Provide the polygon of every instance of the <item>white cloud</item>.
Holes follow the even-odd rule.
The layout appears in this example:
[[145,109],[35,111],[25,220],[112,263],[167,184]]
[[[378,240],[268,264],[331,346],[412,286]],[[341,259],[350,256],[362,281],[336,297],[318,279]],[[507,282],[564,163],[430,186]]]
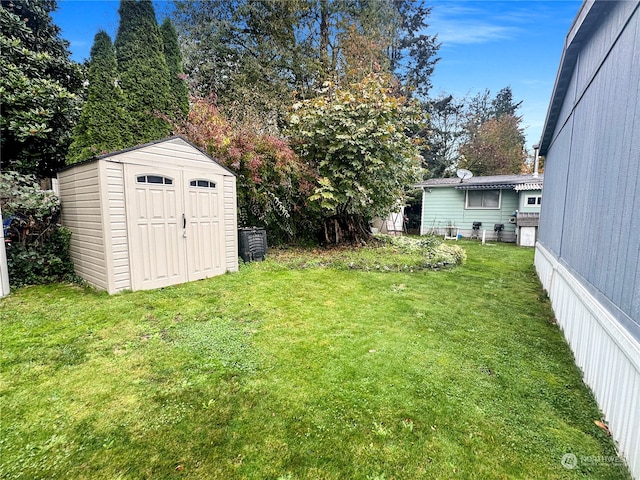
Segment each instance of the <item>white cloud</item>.
[[510,39],[517,35],[521,30],[517,25],[522,23],[524,17],[520,11],[498,12],[489,12],[485,9],[479,8],[479,4],[447,2],[443,3],[436,3],[429,18],[430,32],[438,34],[438,41],[443,43],[443,47],[459,44],[477,44]]
[[513,35],[514,31],[512,27],[462,21],[446,21],[441,23],[433,30],[437,32],[439,42],[442,42],[443,46],[447,46],[455,44],[475,44],[507,39]]

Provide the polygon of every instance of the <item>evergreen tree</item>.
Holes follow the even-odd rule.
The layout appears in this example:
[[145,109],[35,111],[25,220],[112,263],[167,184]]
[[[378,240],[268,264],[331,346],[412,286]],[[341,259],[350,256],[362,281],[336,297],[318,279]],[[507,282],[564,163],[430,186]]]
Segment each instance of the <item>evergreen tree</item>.
[[176,31],[170,19],[166,18],[160,28],[163,40],[164,54],[169,71],[169,84],[172,104],[171,105],[173,115],[177,115],[185,118],[189,111],[189,94],[187,85],[184,79],[184,73],[178,39]]
[[492,116],[497,119],[504,115],[509,115],[517,117],[516,112],[518,108],[520,108],[523,102],[523,101],[514,104],[512,91],[510,86],[507,86],[499,91],[491,102],[491,106]]
[[106,32],[100,30],[95,37],[93,46],[91,50],[88,75],[89,82],[87,100],[83,108],[81,118],[74,132],[74,140],[70,147],[67,163],[74,163],[104,153],[121,149],[131,145],[133,140],[128,130],[121,127],[129,124],[127,114],[123,108],[124,100],[123,93],[117,83],[117,70],[115,50],[110,38]]
[[165,59],[162,38],[151,0],[121,0],[119,11],[120,21],[115,43],[119,77],[119,84],[123,91],[125,100],[125,107],[129,114],[130,122],[122,127],[131,132],[134,143],[143,143],[160,139],[167,136],[171,130],[169,123],[160,116],[170,115],[171,105],[169,83],[169,70]]
[[455,99],[452,95],[442,96],[423,104],[423,109],[429,120],[428,132],[425,144],[429,146],[421,152],[426,163],[424,166],[429,177],[440,177],[452,175],[459,158],[459,148],[464,138],[465,119],[464,104],[463,100]]
[[15,170],[25,174],[36,174],[40,176],[50,176],[64,164],[73,126],[79,115],[79,103],[76,94],[82,89],[82,75],[78,64],[70,60],[68,43],[60,38],[60,29],[52,23],[50,13],[56,9],[55,0],[2,0],[0,10],[0,90],[2,97],[2,112],[0,118],[0,144],[2,151],[2,170]]

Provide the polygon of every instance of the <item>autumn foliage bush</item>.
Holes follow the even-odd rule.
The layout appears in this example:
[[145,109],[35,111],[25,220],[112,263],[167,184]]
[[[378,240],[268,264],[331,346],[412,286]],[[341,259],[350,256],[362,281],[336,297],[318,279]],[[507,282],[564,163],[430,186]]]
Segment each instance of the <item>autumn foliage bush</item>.
[[190,112],[186,121],[176,127],[177,131],[204,150],[222,164],[237,174],[238,205],[240,214],[239,225],[266,227],[270,244],[304,240],[313,231],[307,200],[313,190],[313,172],[298,158],[285,139],[263,131],[261,125],[230,120],[211,98],[193,98]]

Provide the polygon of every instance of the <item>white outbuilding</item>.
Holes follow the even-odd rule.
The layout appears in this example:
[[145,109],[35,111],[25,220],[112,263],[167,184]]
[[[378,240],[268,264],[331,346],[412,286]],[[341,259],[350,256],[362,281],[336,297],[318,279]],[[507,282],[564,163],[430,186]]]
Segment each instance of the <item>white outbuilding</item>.
[[115,293],[124,290],[141,290],[158,288],[213,276],[238,270],[236,176],[182,137],[178,136],[108,154],[64,168],[58,174],[58,191],[62,206],[62,223],[72,231],[70,252],[77,274],[96,288]]

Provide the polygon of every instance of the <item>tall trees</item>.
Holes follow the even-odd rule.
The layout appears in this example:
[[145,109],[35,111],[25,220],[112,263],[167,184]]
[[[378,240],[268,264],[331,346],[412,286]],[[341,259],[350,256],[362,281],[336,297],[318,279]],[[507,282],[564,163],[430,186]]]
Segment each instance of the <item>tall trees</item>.
[[461,157],[458,164],[461,168],[469,169],[476,175],[518,174],[522,172],[526,158],[526,154],[521,138],[523,133],[519,127],[520,119],[512,115],[505,114],[497,118],[492,118],[480,125],[472,138],[460,147]]
[[248,106],[258,104],[261,110],[281,111],[296,98],[311,98],[326,80],[346,85],[374,71],[385,71],[398,77],[405,93],[427,94],[438,47],[434,37],[426,34],[429,11],[422,3],[409,0],[381,0],[359,1],[329,0],[292,0],[275,2],[271,0],[214,0],[203,2],[192,0],[177,0],[174,18],[184,44],[186,69],[200,94],[216,93],[220,105]]
[[439,59],[436,56],[440,46],[437,42],[437,38],[427,34],[428,26],[427,21],[432,9],[425,7],[423,2],[411,0],[393,0],[392,3],[398,13],[399,23],[396,30],[396,34],[393,40],[390,55],[392,62],[391,71],[399,77],[405,87],[411,89],[419,96],[423,98],[427,96],[431,87],[430,78]]
[[178,131],[187,137],[237,174],[239,218],[242,225],[264,226],[267,230],[271,243],[285,242],[307,236],[313,230],[307,210],[307,198],[312,192],[313,172],[292,150],[282,138],[266,133],[258,133],[259,126],[244,122],[240,123],[226,117],[210,99],[195,99],[185,122],[177,126]]
[[169,70],[170,108],[172,115],[186,117],[189,110],[189,94],[187,85],[184,78],[184,73],[181,54],[176,30],[169,18],[166,18],[160,27],[163,43],[164,56]]
[[427,161],[431,176],[440,176],[450,174],[457,168],[467,168],[477,175],[516,174],[522,172],[526,161],[525,140],[520,118],[516,112],[523,102],[514,102],[511,89],[508,85],[492,97],[491,92],[487,89],[468,99],[455,99],[451,96],[442,96],[425,103],[425,108],[430,116],[430,127],[428,139],[429,149],[423,153]]
[[71,146],[68,159],[69,163],[86,159],[99,154],[163,138],[171,132],[171,120],[186,118],[189,106],[187,86],[182,72],[181,57],[175,30],[168,19],[163,23],[162,28],[158,27],[150,0],[121,1],[120,10],[121,20],[116,41],[117,51],[106,32],[99,32],[95,37],[89,63],[87,100],[83,108],[81,119],[74,132],[74,140]]
[[465,106],[462,100],[456,99],[451,95],[443,95],[425,103],[423,107],[427,114],[429,119],[428,147],[422,153],[426,163],[425,167],[431,177],[442,177],[453,172],[457,165],[460,153],[459,149],[465,133]]
[[514,103],[511,89],[508,85],[502,89],[492,99],[488,89],[472,98],[469,107],[465,139],[459,151],[461,155],[458,166],[462,168],[467,168],[477,175],[516,174],[520,173],[523,169],[526,158],[524,133],[520,125],[521,117],[515,114],[522,102]]
[[124,127],[130,130],[136,143],[143,143],[159,139],[169,135],[171,128],[169,123],[157,114],[170,114],[171,99],[169,84],[169,69],[165,58],[162,38],[151,0],[122,0],[119,7],[120,22],[115,42],[116,54],[119,76],[119,84],[123,91],[126,109],[129,113],[129,123]]
[[119,86],[115,50],[110,38],[106,32],[99,30],[94,39],[94,43],[91,50],[88,73],[88,88],[87,99],[82,111],[81,118],[74,131],[74,140],[70,147],[68,157],[68,163],[72,163],[93,157],[100,154],[124,148],[133,144],[133,138],[126,127],[130,124],[128,117],[129,113],[122,107],[125,103],[122,90]]
[[69,59],[68,43],[59,37],[60,29],[52,23],[50,13],[56,9],[55,0],[2,0],[0,10],[0,92],[2,96],[2,113],[0,118],[2,158],[2,168],[49,177],[55,170],[64,165],[64,158],[71,139],[71,130],[79,114],[77,93],[81,90],[82,79],[79,66]]
[[417,146],[407,133],[420,126],[421,117],[417,106],[403,98],[392,95],[393,86],[388,75],[372,74],[360,82],[344,87],[327,86],[321,96],[295,104],[290,118],[290,131],[293,146],[304,162],[312,167],[317,177],[314,193],[310,198],[319,210],[324,240],[328,243],[340,243],[346,241],[361,241],[369,236],[368,221],[377,216],[386,215],[405,194],[405,189],[420,179],[420,158]]
[[291,102],[295,91],[304,91],[317,75],[320,66],[309,59],[309,54],[304,51],[309,47],[296,38],[295,26],[306,13],[305,0],[280,1],[262,0],[213,0],[204,2],[193,0],[175,1],[174,21],[180,34],[185,62],[185,70],[189,77],[192,92],[205,98],[212,94],[216,96],[218,104],[233,110],[237,116],[255,115],[258,111],[265,120],[265,126],[274,129],[282,118],[282,113]]

